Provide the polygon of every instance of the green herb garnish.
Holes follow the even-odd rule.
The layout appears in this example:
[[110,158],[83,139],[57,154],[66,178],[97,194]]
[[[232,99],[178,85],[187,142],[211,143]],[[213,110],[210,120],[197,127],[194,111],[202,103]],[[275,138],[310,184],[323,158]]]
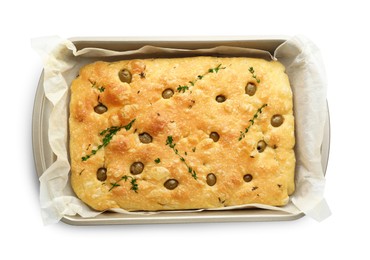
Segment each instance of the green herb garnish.
[[91,156],[96,154],[100,149],[107,146],[110,142],[114,135],[118,132],[123,128],[127,131],[131,129],[132,125],[136,119],[133,119],[130,123],[124,126],[113,126],[108,128],[104,130],[99,133],[100,136],[104,136],[102,140],[102,144],[98,145],[98,146],[96,149],[92,150],[90,154],[87,155],[82,157],[82,161],[87,161]]
[[136,194],[138,190],[138,188],[137,179],[132,177],[132,176],[125,175],[123,176],[117,181],[113,183],[109,183],[111,184],[111,188],[108,190],[110,191],[114,188],[120,186],[121,186],[118,182],[122,181],[123,179],[126,182],[130,177],[131,189],[131,190],[135,191]]
[[227,68],[225,67],[221,67],[221,64],[219,64],[216,68],[212,68],[208,70],[208,73],[218,73],[219,70]]
[[256,112],[253,116],[253,118],[249,120],[249,124],[247,128],[246,127],[244,131],[240,131],[240,136],[238,140],[240,141],[244,138],[246,133],[248,133],[249,130],[252,125],[254,125],[255,121],[258,117],[258,115],[262,113],[262,109],[267,106],[267,104],[263,104]]
[[258,79],[256,75],[253,67],[251,67],[250,66],[249,71],[252,75],[253,78],[256,79],[257,83],[260,83],[260,79],[259,78]]
[[176,144],[173,141],[173,137],[171,136],[167,136],[166,145],[168,145],[175,153],[175,154],[179,156],[181,161],[184,162],[184,163],[188,169],[188,171],[195,180],[197,179],[197,175],[195,170],[187,164],[185,158],[180,155],[178,149],[175,148]]
[[96,88],[100,93],[104,92],[105,88],[106,87],[102,86],[99,87],[96,82],[94,82],[90,80],[89,80],[92,85],[92,88]]
[[[194,86],[197,81],[202,79],[208,74],[213,73],[217,73],[222,69],[226,69],[226,67],[221,67],[222,64],[219,64],[218,66],[214,68],[210,68],[206,73],[202,75],[198,75],[196,79],[192,81],[189,81],[189,84],[192,86]],[[189,90],[189,86],[187,85],[182,85],[184,86],[179,85],[179,87],[177,89],[178,92],[182,92],[183,93],[187,90]]]
[[153,161],[158,164],[159,162],[160,164],[160,158],[158,158]]
[[178,92],[182,92],[183,94],[187,89],[188,91],[189,87],[185,85],[183,86],[179,85],[179,87],[177,89]]

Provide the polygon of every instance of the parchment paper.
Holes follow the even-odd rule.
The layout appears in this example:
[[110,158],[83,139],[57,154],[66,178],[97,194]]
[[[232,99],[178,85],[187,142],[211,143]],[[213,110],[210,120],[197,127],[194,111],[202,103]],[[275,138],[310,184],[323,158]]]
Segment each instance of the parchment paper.
[[[242,205],[234,207],[227,207],[211,210],[223,210],[255,207],[283,211],[295,214],[302,212],[319,221],[323,220],[330,215],[330,210],[323,197],[325,181],[321,163],[321,154],[320,150],[323,138],[324,124],[327,118],[326,93],[326,81],[324,68],[319,51],[313,43],[301,36],[294,36],[278,47],[273,56],[268,52],[254,49],[220,46],[215,48],[193,50],[161,48],[153,46],[145,46],[137,50],[120,52],[94,48],[86,48],[78,51],[71,41],[56,37],[45,37],[32,40],[32,46],[41,56],[44,66],[44,86],[45,96],[51,101],[54,106],[50,116],[48,133],[50,145],[57,159],[40,177],[40,197],[42,217],[45,224],[56,223],[64,216],[78,214],[83,217],[93,217],[102,213],[92,210],[74,195],[69,182],[69,176],[70,166],[68,158],[68,116],[69,86],[78,73],[79,69],[84,65],[97,60],[115,61],[114,60],[150,57],[177,57],[205,55],[259,57],[269,60],[276,59],[283,63],[289,76],[294,96],[294,113],[296,121],[296,191],[290,198],[290,202],[285,207],[274,207],[258,204]],[[161,214],[161,212],[130,212],[120,209],[112,210],[124,214]]]

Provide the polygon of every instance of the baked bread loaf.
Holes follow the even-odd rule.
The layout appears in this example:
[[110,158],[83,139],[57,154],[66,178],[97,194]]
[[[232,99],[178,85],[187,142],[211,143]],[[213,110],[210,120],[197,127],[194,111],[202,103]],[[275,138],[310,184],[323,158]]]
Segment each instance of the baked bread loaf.
[[131,211],[138,210],[164,210],[210,208],[256,203],[279,206],[287,203],[294,188],[295,155],[293,150],[295,142],[292,92],[283,65],[278,62],[251,58],[190,57],[183,58],[128,60],[113,62],[96,62],[83,67],[71,87],[70,114],[69,122],[70,140],[71,182],[76,195],[87,204],[97,210],[120,208]]

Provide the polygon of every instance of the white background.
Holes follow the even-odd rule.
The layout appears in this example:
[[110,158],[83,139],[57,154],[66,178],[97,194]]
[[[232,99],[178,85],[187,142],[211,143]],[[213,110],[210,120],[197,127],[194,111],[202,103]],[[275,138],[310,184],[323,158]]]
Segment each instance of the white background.
[[[333,259],[340,257],[355,259],[368,259],[369,211],[362,206],[369,206],[370,191],[369,148],[369,88],[370,67],[369,62],[369,8],[365,8],[365,1],[243,1],[181,1],[113,1],[88,1],[84,4],[74,1],[15,1],[0,2],[1,92],[1,178],[0,193],[1,197],[0,230],[0,259],[13,259],[23,257],[30,259],[104,259],[112,258],[127,259],[150,257],[168,259],[172,258],[269,259]],[[32,157],[31,128],[33,101],[38,80],[42,67],[40,59],[30,47],[30,38],[55,34],[65,38],[75,36],[129,36],[286,35],[302,34],[311,39],[321,50],[327,70],[329,86],[328,97],[331,115],[332,132],[331,147],[325,196],[332,212],[332,216],[320,223],[306,217],[294,221],[280,222],[147,225],[81,227],[71,226],[61,223],[44,227],[40,215],[38,197],[38,185]]]

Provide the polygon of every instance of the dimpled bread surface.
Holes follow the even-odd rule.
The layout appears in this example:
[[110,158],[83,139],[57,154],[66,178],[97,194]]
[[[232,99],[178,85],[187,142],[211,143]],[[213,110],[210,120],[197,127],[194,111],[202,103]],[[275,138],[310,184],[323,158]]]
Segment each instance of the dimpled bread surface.
[[251,58],[190,57],[182,58],[127,60],[115,62],[96,62],[83,67],[71,87],[69,128],[70,137],[71,182],[76,195],[90,207],[101,211],[113,208],[122,208],[129,211],[142,210],[170,210],[208,208],[215,208],[253,203],[277,206],[285,205],[294,190],[295,146],[292,92],[283,64],[275,61]]

